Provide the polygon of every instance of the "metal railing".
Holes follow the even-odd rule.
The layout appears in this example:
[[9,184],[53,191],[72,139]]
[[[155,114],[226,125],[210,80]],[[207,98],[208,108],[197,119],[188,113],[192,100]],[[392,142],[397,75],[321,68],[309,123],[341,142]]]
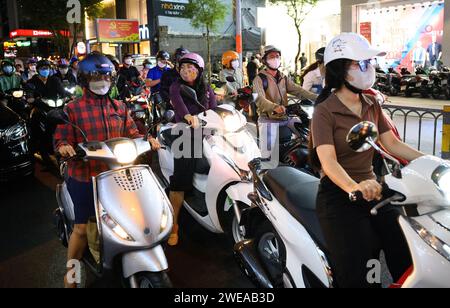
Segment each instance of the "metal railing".
[[[432,151],[428,150],[428,154],[439,155],[445,159],[450,159],[450,106],[446,106],[442,109],[422,108],[387,104],[383,106],[383,108],[395,122],[401,134],[402,140],[406,143],[413,145],[417,144],[417,148],[419,151],[423,150],[424,139],[424,122],[432,122],[432,133],[433,137],[432,144]],[[417,131],[417,139],[410,143],[411,136],[409,124],[412,124]],[[298,103],[301,101],[295,98],[290,98],[289,103]],[[442,143],[442,149],[439,147]]]
[[406,106],[388,105],[384,105],[383,109],[388,112],[392,119],[395,121],[397,116],[403,117],[403,125],[397,128],[403,127],[403,134],[402,138],[405,143],[409,142],[407,141],[408,132],[408,123],[412,122],[412,120],[418,121],[417,144],[417,148],[420,152],[422,150],[423,138],[423,123],[428,120],[433,122],[433,149],[431,154],[436,155],[438,151],[438,137],[441,138],[442,134],[439,127],[440,122],[444,120],[444,114],[443,110],[427,108],[412,107]]

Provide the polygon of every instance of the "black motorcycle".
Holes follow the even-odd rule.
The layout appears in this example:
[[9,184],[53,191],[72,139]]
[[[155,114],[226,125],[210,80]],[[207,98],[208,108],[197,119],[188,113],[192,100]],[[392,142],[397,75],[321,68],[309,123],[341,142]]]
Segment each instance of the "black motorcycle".
[[31,112],[30,122],[32,142],[31,141],[32,147],[34,153],[39,153],[44,163],[48,165],[54,165],[50,156],[54,155],[53,138],[58,124],[49,119],[47,115],[52,110],[59,109],[63,109],[70,100],[70,97],[53,99],[38,97],[36,97],[33,103],[33,108]]
[[445,99],[450,99],[449,83],[450,73],[444,69],[441,71],[435,70],[431,72],[430,73],[430,83],[429,90],[431,94],[434,99],[440,99],[443,95],[447,98]]
[[10,108],[0,103],[0,182],[7,182],[24,178],[28,176],[33,175],[34,171],[33,157],[29,148],[30,134],[26,122],[15,112]]

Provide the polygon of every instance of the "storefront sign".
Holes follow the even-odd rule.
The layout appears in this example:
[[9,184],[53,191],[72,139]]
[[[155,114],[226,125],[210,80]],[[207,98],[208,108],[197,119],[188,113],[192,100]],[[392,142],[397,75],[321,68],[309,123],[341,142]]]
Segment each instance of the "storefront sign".
[[148,25],[141,25],[139,28],[139,36],[141,41],[150,40],[150,27],[149,29]]
[[181,18],[185,18],[185,12],[187,7],[187,3],[182,3],[163,1],[154,1],[156,15],[161,16],[176,17]]
[[97,27],[97,39],[99,43],[140,43],[139,34],[139,22],[136,20],[128,20],[106,19],[97,19],[96,25]]
[[18,47],[29,47],[31,46],[31,42],[29,41],[18,41],[17,44]]
[[80,55],[82,55],[86,54],[86,44],[83,42],[79,42],[77,45],[77,53]]
[[366,38],[371,44],[372,42],[372,23],[370,22],[364,22],[360,23],[360,34]]
[[[50,31],[46,30],[35,30],[20,29],[10,32],[10,38],[25,37],[35,37],[46,38],[50,38],[54,37],[54,33]],[[60,34],[69,38],[70,34],[68,31],[60,31]]]

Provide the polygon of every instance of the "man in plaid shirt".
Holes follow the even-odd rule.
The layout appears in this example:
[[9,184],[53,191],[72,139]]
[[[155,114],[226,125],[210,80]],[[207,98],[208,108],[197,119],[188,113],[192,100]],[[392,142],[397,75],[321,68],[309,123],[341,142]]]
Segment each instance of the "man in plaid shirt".
[[[114,138],[122,137],[135,138],[141,137],[135,123],[130,116],[125,105],[121,102],[110,99],[109,94],[115,72],[114,67],[110,60],[101,54],[91,54],[79,64],[79,82],[83,89],[83,97],[68,104],[66,109],[70,122],[80,128],[86,135],[89,141],[104,141]],[[70,241],[68,251],[68,260],[81,260],[87,245],[87,224],[90,217],[95,216],[95,208],[92,178],[103,172],[108,170],[108,166],[104,163],[92,161],[87,162],[79,161],[69,161],[67,187],[74,203],[75,225]],[[76,156],[74,148],[80,143],[84,142],[81,132],[70,125],[59,125],[55,134],[55,150],[64,158]],[[160,146],[157,140],[150,136],[149,140],[154,150],[158,150]],[[67,283],[67,277],[65,276],[65,287],[77,287]]]

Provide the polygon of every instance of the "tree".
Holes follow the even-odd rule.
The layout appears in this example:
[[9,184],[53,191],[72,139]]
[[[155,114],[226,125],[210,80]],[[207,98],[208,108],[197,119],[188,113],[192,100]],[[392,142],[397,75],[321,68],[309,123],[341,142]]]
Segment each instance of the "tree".
[[194,28],[199,29],[203,29],[206,31],[207,51],[207,64],[208,78],[210,84],[211,82],[212,69],[211,62],[211,33],[217,31],[219,25],[223,23],[225,19],[227,12],[227,8],[224,4],[217,0],[191,0],[187,6],[186,11],[186,17],[191,19],[191,23]]
[[[72,55],[79,31],[84,28],[85,17],[93,18],[97,18],[101,17],[103,13],[102,8],[102,0],[79,0],[81,11],[81,24],[73,24],[72,28],[67,19],[67,15],[70,8],[67,7],[67,1],[57,0],[46,0],[44,6],[34,0],[18,0],[18,4],[20,8],[22,17],[22,22],[23,26],[38,29],[47,29],[53,32],[55,37],[55,42],[57,46],[58,50],[61,55]],[[73,42],[72,46],[69,46],[69,38],[61,33],[61,31],[72,32],[73,36]]]
[[295,74],[298,75],[299,73],[299,65],[301,56],[302,40],[302,36],[301,27],[303,23],[311,11],[317,4],[318,0],[268,0],[274,4],[278,4],[286,6],[288,11],[288,15],[293,19],[297,32],[298,38],[298,48],[297,53],[295,59]]

